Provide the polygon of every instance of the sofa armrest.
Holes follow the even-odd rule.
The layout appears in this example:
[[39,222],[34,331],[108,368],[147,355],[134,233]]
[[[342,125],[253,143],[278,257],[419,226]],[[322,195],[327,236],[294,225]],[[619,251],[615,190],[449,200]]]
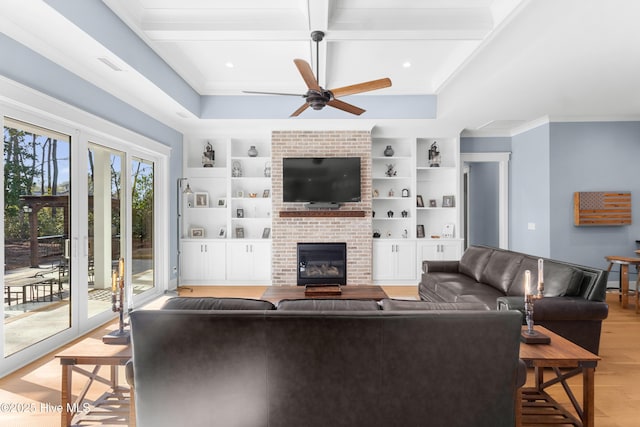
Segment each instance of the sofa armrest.
[[440,272],[459,273],[459,261],[447,261],[425,260],[422,265],[423,273],[436,272]]
[[[586,320],[603,320],[607,318],[608,314],[608,305],[604,302],[586,300],[581,297],[547,297],[534,301],[534,321],[557,320],[575,321]],[[497,310],[518,310],[524,313],[524,299],[522,296],[510,297],[505,296],[497,298]]]
[[518,364],[517,372],[516,385],[517,388],[523,387],[525,385],[527,377],[527,367],[525,362],[521,359],[519,359]]
[[134,388],[134,370],[133,363],[132,359],[130,359],[126,362],[125,367],[125,377],[127,382],[131,388]]

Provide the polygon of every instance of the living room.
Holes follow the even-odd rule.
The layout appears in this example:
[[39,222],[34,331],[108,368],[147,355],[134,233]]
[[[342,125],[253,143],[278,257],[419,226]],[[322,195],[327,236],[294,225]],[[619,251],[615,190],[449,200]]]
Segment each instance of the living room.
[[[415,3],[398,8],[380,1],[372,11],[357,2],[284,2],[286,14],[301,8],[313,18],[285,36],[273,28],[295,15],[279,16],[273,8],[267,12],[274,20],[264,32],[247,27],[258,12],[248,13],[231,39],[245,32],[245,38],[295,39],[294,53],[263,49],[273,55],[255,55],[250,72],[238,61],[235,72],[244,73],[225,88],[192,88],[184,65],[163,63],[164,50],[153,51],[145,37],[157,42],[172,31],[157,23],[173,5],[145,16],[152,24],[137,26],[130,9],[112,1],[68,2],[52,0],[3,5],[1,48],[12,61],[2,62],[0,87],[2,115],[71,135],[101,146],[107,146],[130,157],[151,160],[156,167],[158,215],[156,222],[153,287],[135,294],[133,306],[141,306],[182,285],[196,287],[209,280],[185,280],[180,241],[199,225],[188,214],[202,215],[213,210],[180,209],[189,200],[176,197],[176,182],[208,193],[209,205],[226,198],[225,248],[239,242],[233,237],[239,222],[252,223],[257,232],[250,240],[268,244],[273,263],[285,251],[277,238],[287,229],[278,209],[269,210],[268,225],[246,218],[237,220],[238,208],[249,214],[265,188],[273,199],[283,191],[269,183],[238,198],[230,176],[233,158],[245,156],[246,148],[233,152],[233,140],[272,142],[273,132],[370,132],[373,146],[389,140],[400,157],[404,146],[410,146],[410,201],[420,194],[417,175],[431,172],[418,169],[428,156],[420,141],[437,141],[442,149],[455,140],[453,151],[442,150],[443,159],[455,158],[455,170],[489,174],[487,181],[476,179],[471,190],[495,201],[474,209],[469,204],[471,233],[465,235],[463,192],[456,188],[454,214],[455,236],[462,250],[464,242],[501,246],[533,255],[607,269],[607,255],[633,256],[638,235],[636,222],[618,227],[575,227],[573,215],[574,192],[606,191],[635,192],[638,181],[633,178],[640,128],[633,82],[638,70],[635,24],[636,7],[625,2],[465,1],[468,17],[483,18],[464,34],[441,14],[430,15]],[[293,120],[287,117],[304,101],[293,97],[241,94],[242,90],[295,91],[305,87],[292,61],[298,55],[316,66],[316,44],[309,39],[310,31],[320,28],[327,32],[320,46],[321,79],[343,85],[390,76],[393,86],[368,94],[344,99],[368,110],[357,118],[329,106],[320,111],[309,109]],[[385,11],[408,28],[404,34],[396,27],[394,41],[465,38],[473,40],[472,47],[460,47],[445,77],[426,73],[424,62],[436,61],[436,52],[425,49],[408,70],[398,64],[377,68],[373,64],[397,61],[389,40],[382,40],[383,25],[359,33],[361,48],[350,48],[338,56],[340,38],[357,37],[330,19],[351,18],[361,8],[380,20]],[[87,319],[83,312],[69,311],[73,325],[16,353],[4,354],[1,372],[5,375],[113,319],[108,301],[97,315]],[[396,207],[393,221],[382,218],[390,208],[377,209],[375,220],[368,205],[366,230],[394,233],[401,243],[405,227],[418,252],[443,230],[440,224],[419,237],[420,216],[430,215],[428,209]],[[199,177],[189,177],[189,155],[195,159],[197,170],[208,139],[214,142],[217,166],[225,165],[224,192],[197,186]],[[508,153],[506,206],[507,218],[499,216],[498,162],[462,161],[466,154]],[[82,252],[84,234],[70,235],[72,257],[77,256],[71,275],[82,296],[90,284],[80,271],[91,270],[91,262]],[[422,260],[416,256],[408,278],[389,277],[380,284],[417,286]],[[412,9],[416,17],[435,16],[452,26],[438,32],[407,18]],[[223,279],[211,284],[272,285],[276,276],[271,262],[268,280]],[[207,37],[209,42],[220,43],[219,34],[207,27],[195,36],[181,27],[183,39]],[[403,80],[403,71],[424,84],[417,90]],[[371,203],[373,184],[366,179],[361,195]],[[230,16],[231,5],[221,5],[217,24]],[[401,210],[408,210],[407,226],[387,227],[378,224],[402,224]],[[209,238],[222,228],[215,222],[204,228]],[[426,203],[442,204],[442,192],[431,198],[424,194]],[[367,271],[380,267],[366,251]],[[68,310],[95,306],[91,300],[79,302]],[[382,166],[385,156],[369,150],[369,154]],[[135,260],[127,258],[128,275],[133,278]],[[104,58],[121,71],[114,71],[95,58]],[[358,71],[365,60],[372,61],[369,71]],[[105,267],[93,269],[103,277],[109,273]],[[617,287],[616,269],[608,279]],[[270,229],[269,239],[262,240],[265,227]],[[77,195],[74,206],[81,206],[84,199]],[[330,157],[331,149],[318,155]],[[229,75],[235,71],[221,65]],[[317,19],[318,10],[327,16]]]

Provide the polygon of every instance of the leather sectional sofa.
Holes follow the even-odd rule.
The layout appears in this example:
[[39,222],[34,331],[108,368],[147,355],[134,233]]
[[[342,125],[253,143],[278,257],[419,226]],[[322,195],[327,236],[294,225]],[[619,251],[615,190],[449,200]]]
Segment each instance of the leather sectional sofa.
[[[526,270],[530,270],[532,283],[537,283],[537,257],[516,252],[483,246],[470,246],[459,261],[424,261],[422,278],[419,287],[420,298],[425,301],[455,303],[453,302],[482,303],[496,310],[518,310],[524,313],[524,276]],[[544,258],[544,298],[534,301],[534,321],[594,353],[598,354],[602,321],[608,316],[608,306],[605,301],[608,271]]]
[[485,304],[405,302],[399,301],[299,300],[281,301],[277,308],[267,301],[207,298],[173,298],[158,310],[136,310],[130,314],[133,349],[133,362],[127,365],[128,380],[134,386],[137,425],[143,427],[188,426],[314,427],[463,426],[513,426],[517,410],[516,391],[526,380],[526,368],[519,358],[520,312],[487,310]]

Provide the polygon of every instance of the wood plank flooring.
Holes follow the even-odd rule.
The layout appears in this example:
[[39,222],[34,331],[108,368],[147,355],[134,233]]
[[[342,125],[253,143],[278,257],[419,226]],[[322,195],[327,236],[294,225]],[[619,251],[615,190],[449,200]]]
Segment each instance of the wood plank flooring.
[[[624,310],[620,308],[617,293],[607,294],[607,300],[610,306],[609,317],[604,323],[601,341],[601,361],[596,371],[596,409],[595,422],[597,427],[626,427],[638,425],[640,402],[640,315],[635,314],[633,306]],[[60,413],[53,408],[60,403],[61,368],[54,355],[58,350],[21,369],[0,380],[0,404],[12,403],[33,404],[36,410],[28,413],[0,412],[0,424],[15,427],[44,427],[60,425]],[[209,287],[193,287],[193,291],[182,289],[182,296],[207,296],[260,298],[265,288],[261,286],[213,286]],[[406,298],[417,297],[417,288],[413,286],[389,286],[384,288],[389,296],[395,298]],[[550,394],[564,405],[569,405],[569,400],[563,396],[561,385],[555,385]],[[94,331],[87,336],[99,338],[113,329],[113,325],[107,325]],[[569,381],[577,396],[581,396],[582,388],[580,378],[574,378]],[[106,389],[98,383],[90,395],[96,399]],[[101,425],[127,425],[126,420],[113,420]],[[78,383],[73,386],[74,397],[79,393],[82,385]],[[157,305],[161,301],[156,301],[153,305]]]

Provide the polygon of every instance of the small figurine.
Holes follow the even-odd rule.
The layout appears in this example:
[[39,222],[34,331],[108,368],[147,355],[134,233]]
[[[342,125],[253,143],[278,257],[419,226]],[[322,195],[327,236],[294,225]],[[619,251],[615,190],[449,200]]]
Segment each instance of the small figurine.
[[210,142],[207,142],[207,144],[205,150],[202,155],[202,163],[204,168],[212,167],[214,166],[215,156],[215,152]]
[[431,145],[429,151],[428,149],[428,154],[429,166],[432,167],[439,167],[440,165],[441,159],[440,152],[438,148],[437,143],[435,140]]
[[395,213],[391,210],[390,209],[387,213],[387,214],[389,218],[393,218],[394,214]]
[[397,173],[395,169],[395,165],[393,164],[387,164],[386,167],[387,167],[387,171],[385,172],[386,176],[391,177],[393,177],[397,175]]

